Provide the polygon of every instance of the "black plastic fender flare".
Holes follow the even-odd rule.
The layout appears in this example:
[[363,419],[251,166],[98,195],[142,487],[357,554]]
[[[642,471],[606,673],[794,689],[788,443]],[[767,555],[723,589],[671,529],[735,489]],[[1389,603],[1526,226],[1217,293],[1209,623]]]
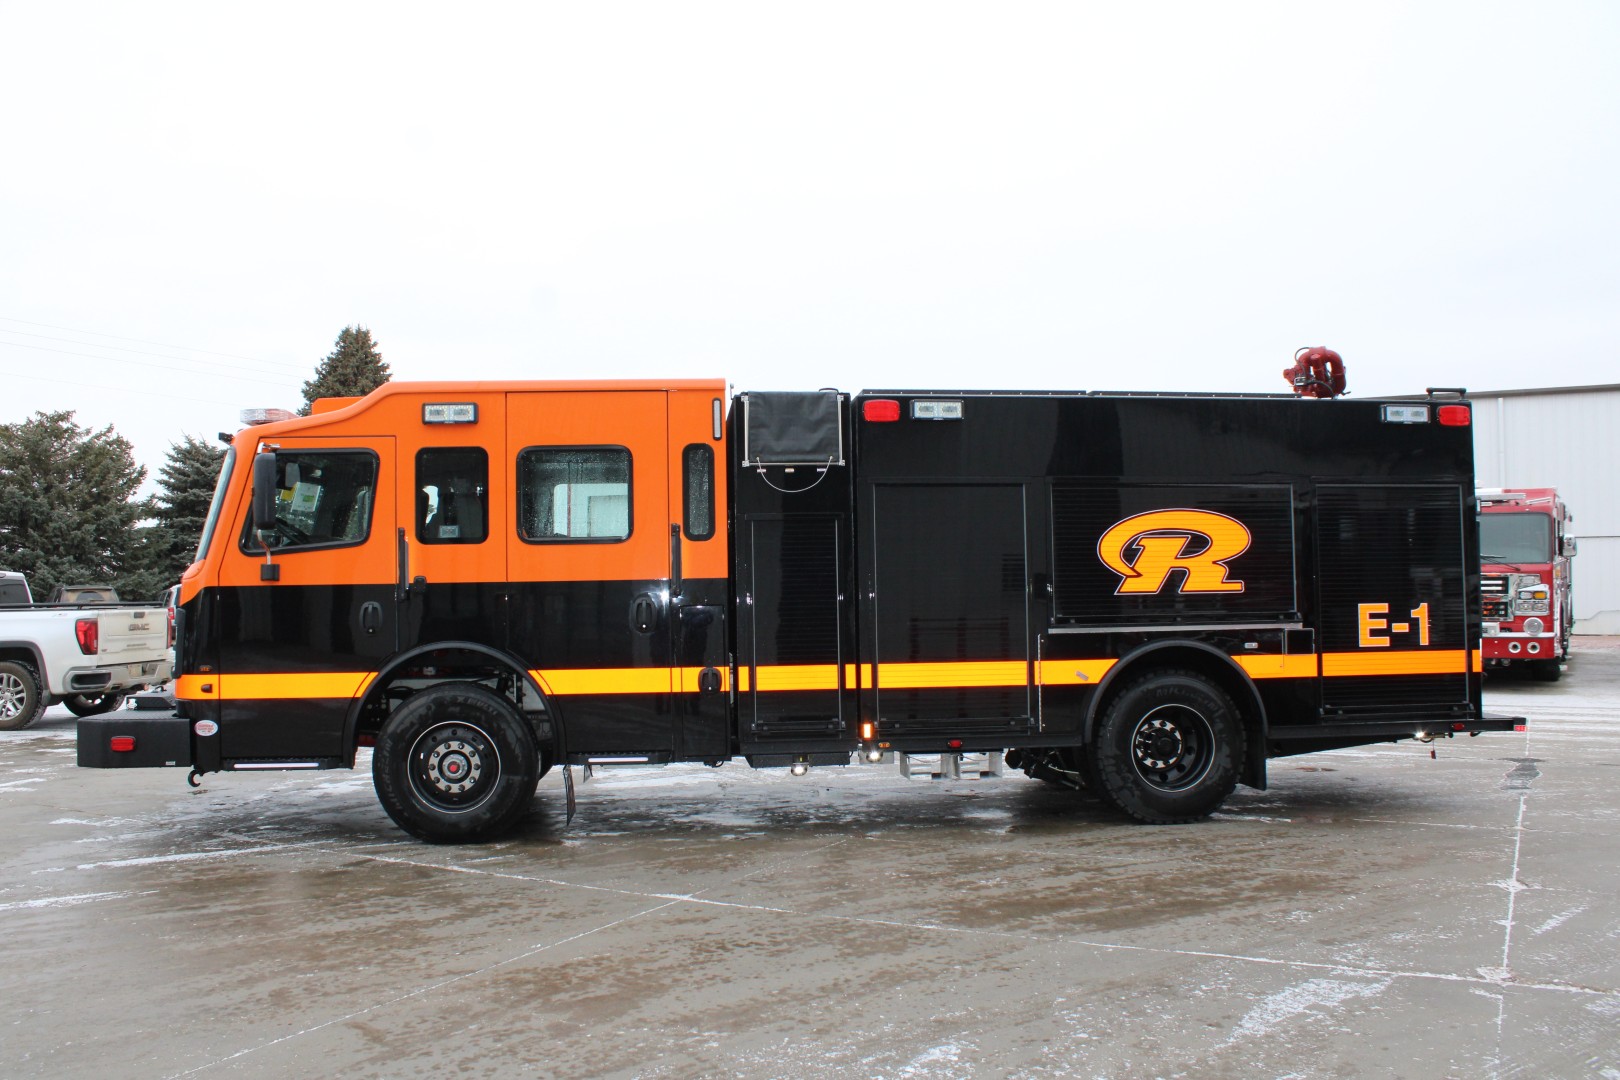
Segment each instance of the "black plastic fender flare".
[[1206,643],[1187,639],[1163,639],[1146,644],[1122,656],[1098,683],[1088,703],[1082,726],[1082,736],[1085,746],[1090,744],[1103,704],[1107,699],[1115,682],[1140,669],[1142,660],[1171,649],[1196,651],[1215,660],[1234,676],[1236,683],[1243,688],[1243,699],[1236,702],[1243,715],[1254,719],[1246,749],[1242,783],[1261,790],[1266,788],[1266,748],[1269,742],[1269,720],[1262,700],[1252,678],[1226,653]]
[[446,640],[416,646],[392,657],[380,668],[363,695],[357,697],[351,705],[345,720],[342,745],[345,749],[348,764],[352,769],[358,744],[358,729],[360,717],[399,670],[425,654],[448,650],[480,654],[517,674],[543,704],[552,726],[552,738],[558,761],[564,760],[565,748],[564,727],[554,701],[535,680],[527,666],[511,654],[484,644],[466,641]]

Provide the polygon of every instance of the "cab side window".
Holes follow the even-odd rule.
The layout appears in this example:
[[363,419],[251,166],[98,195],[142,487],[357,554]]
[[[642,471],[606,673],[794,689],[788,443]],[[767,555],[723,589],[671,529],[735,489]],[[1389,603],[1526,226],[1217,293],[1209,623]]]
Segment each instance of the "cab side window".
[[682,458],[683,484],[683,529],[688,540],[697,541],[709,540],[714,534],[715,523],[714,506],[714,455],[710,446],[699,442],[685,446]]
[[417,540],[424,544],[474,544],[483,542],[488,536],[488,454],[483,448],[432,448],[421,450],[416,457],[416,504],[415,531]]
[[369,536],[378,469],[377,456],[367,451],[293,451],[278,452],[277,519],[274,528],[256,536],[249,520],[240,541],[242,550],[251,554],[262,551],[261,541],[273,551],[281,551],[348,546],[364,543]]
[[540,447],[524,449],[517,458],[519,535],[527,542],[614,542],[626,540],[631,534],[631,457],[624,447]]

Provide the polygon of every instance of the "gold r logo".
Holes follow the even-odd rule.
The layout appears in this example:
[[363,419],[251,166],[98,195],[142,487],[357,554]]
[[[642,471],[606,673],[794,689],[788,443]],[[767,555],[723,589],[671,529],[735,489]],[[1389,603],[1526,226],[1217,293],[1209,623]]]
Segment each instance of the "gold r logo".
[[1252,534],[1240,521],[1219,513],[1190,509],[1168,509],[1137,514],[1113,525],[1100,538],[1096,552],[1102,562],[1122,578],[1115,595],[1155,594],[1163,590],[1174,570],[1185,572],[1177,593],[1243,592],[1244,582],[1228,579],[1227,562],[1249,549]]

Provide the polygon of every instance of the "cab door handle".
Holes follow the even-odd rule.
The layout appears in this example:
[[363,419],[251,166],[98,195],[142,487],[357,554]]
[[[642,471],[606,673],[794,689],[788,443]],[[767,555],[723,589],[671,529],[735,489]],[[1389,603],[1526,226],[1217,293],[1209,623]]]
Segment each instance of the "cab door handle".
[[374,635],[379,631],[382,625],[382,609],[380,603],[373,601],[362,604],[360,611],[360,619],[361,625],[367,635]]
[[657,622],[657,604],[651,596],[643,595],[635,598],[632,607],[631,620],[633,628],[637,633],[645,634],[650,633],[655,629]]

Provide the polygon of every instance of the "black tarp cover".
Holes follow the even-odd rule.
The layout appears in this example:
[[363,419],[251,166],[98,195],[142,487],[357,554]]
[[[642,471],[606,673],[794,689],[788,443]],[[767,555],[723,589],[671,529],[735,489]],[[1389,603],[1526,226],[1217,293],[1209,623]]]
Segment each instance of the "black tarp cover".
[[748,392],[743,395],[745,428],[744,465],[812,465],[843,464],[841,440],[841,395],[835,391],[812,392]]

